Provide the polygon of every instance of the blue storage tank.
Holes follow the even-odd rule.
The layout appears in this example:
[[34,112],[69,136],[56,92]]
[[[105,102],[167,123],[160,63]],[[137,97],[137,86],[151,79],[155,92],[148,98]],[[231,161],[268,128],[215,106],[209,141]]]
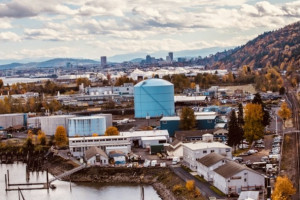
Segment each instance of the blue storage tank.
[[99,135],[104,135],[104,134],[106,130],[106,122],[105,117],[99,116],[91,116],[87,117],[79,117],[69,118],[68,121],[68,135],[69,137],[80,136],[91,136],[95,133]]
[[134,98],[135,118],[146,118],[146,116],[152,117],[167,116],[172,116],[175,114],[174,97],[174,85],[166,80],[154,78],[152,79],[148,79],[140,82],[134,86]]

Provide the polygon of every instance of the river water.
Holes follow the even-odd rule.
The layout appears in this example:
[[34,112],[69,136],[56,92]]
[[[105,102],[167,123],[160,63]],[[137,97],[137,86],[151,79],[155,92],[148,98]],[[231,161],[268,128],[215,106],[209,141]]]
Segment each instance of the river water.
[[[71,190],[70,187],[70,182],[58,181],[59,180],[52,182],[57,188],[53,190],[49,189],[49,191],[45,189],[41,190],[23,190],[22,192],[26,200],[141,200],[141,190],[139,185],[118,184],[114,185],[105,185],[97,183],[71,183]],[[22,163],[16,163],[12,164],[0,164],[0,200],[18,200],[18,191],[11,191],[5,192],[5,181],[4,174],[9,170],[11,184],[16,183],[26,183],[26,164]],[[152,186],[144,186],[144,192],[145,200],[161,200],[157,193]],[[46,182],[46,173],[38,172],[30,172],[29,176],[30,180],[29,181],[30,183],[41,182]],[[53,177],[50,173],[49,175],[49,180]]]

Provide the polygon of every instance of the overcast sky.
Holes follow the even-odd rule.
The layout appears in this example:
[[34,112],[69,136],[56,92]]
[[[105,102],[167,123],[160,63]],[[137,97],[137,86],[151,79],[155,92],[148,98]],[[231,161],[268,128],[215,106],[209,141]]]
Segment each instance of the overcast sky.
[[265,31],[274,30],[300,20],[300,1],[282,0],[257,1],[253,0],[92,0],[88,1],[78,0],[0,0],[0,59],[22,59],[26,58],[33,59],[44,57],[65,57],[98,59],[102,55],[110,56],[120,54],[143,51],[145,54],[160,50],[173,51],[204,48],[217,46],[221,47],[241,45]]

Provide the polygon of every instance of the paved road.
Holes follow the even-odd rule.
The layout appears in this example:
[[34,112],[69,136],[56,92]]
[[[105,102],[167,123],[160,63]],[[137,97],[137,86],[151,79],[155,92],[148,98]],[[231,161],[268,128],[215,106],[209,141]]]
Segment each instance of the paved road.
[[174,167],[172,166],[171,168],[174,173],[178,176],[185,181],[190,180],[194,180],[195,182],[196,187],[200,190],[202,195],[208,197],[214,197],[218,198],[223,199],[225,198],[221,196],[216,193],[209,188],[210,185],[208,183],[204,183],[195,178],[195,177],[180,167]]

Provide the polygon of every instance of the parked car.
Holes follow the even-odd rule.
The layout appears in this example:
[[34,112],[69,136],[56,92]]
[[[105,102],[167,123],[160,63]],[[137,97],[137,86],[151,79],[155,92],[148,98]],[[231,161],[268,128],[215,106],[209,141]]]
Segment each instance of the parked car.
[[251,155],[258,152],[258,151],[254,149],[250,149],[247,153],[250,155]]
[[256,143],[255,148],[265,148],[265,145],[263,144],[257,144]]
[[243,162],[243,158],[241,157],[233,157],[234,162],[235,161],[238,161],[239,163]]

